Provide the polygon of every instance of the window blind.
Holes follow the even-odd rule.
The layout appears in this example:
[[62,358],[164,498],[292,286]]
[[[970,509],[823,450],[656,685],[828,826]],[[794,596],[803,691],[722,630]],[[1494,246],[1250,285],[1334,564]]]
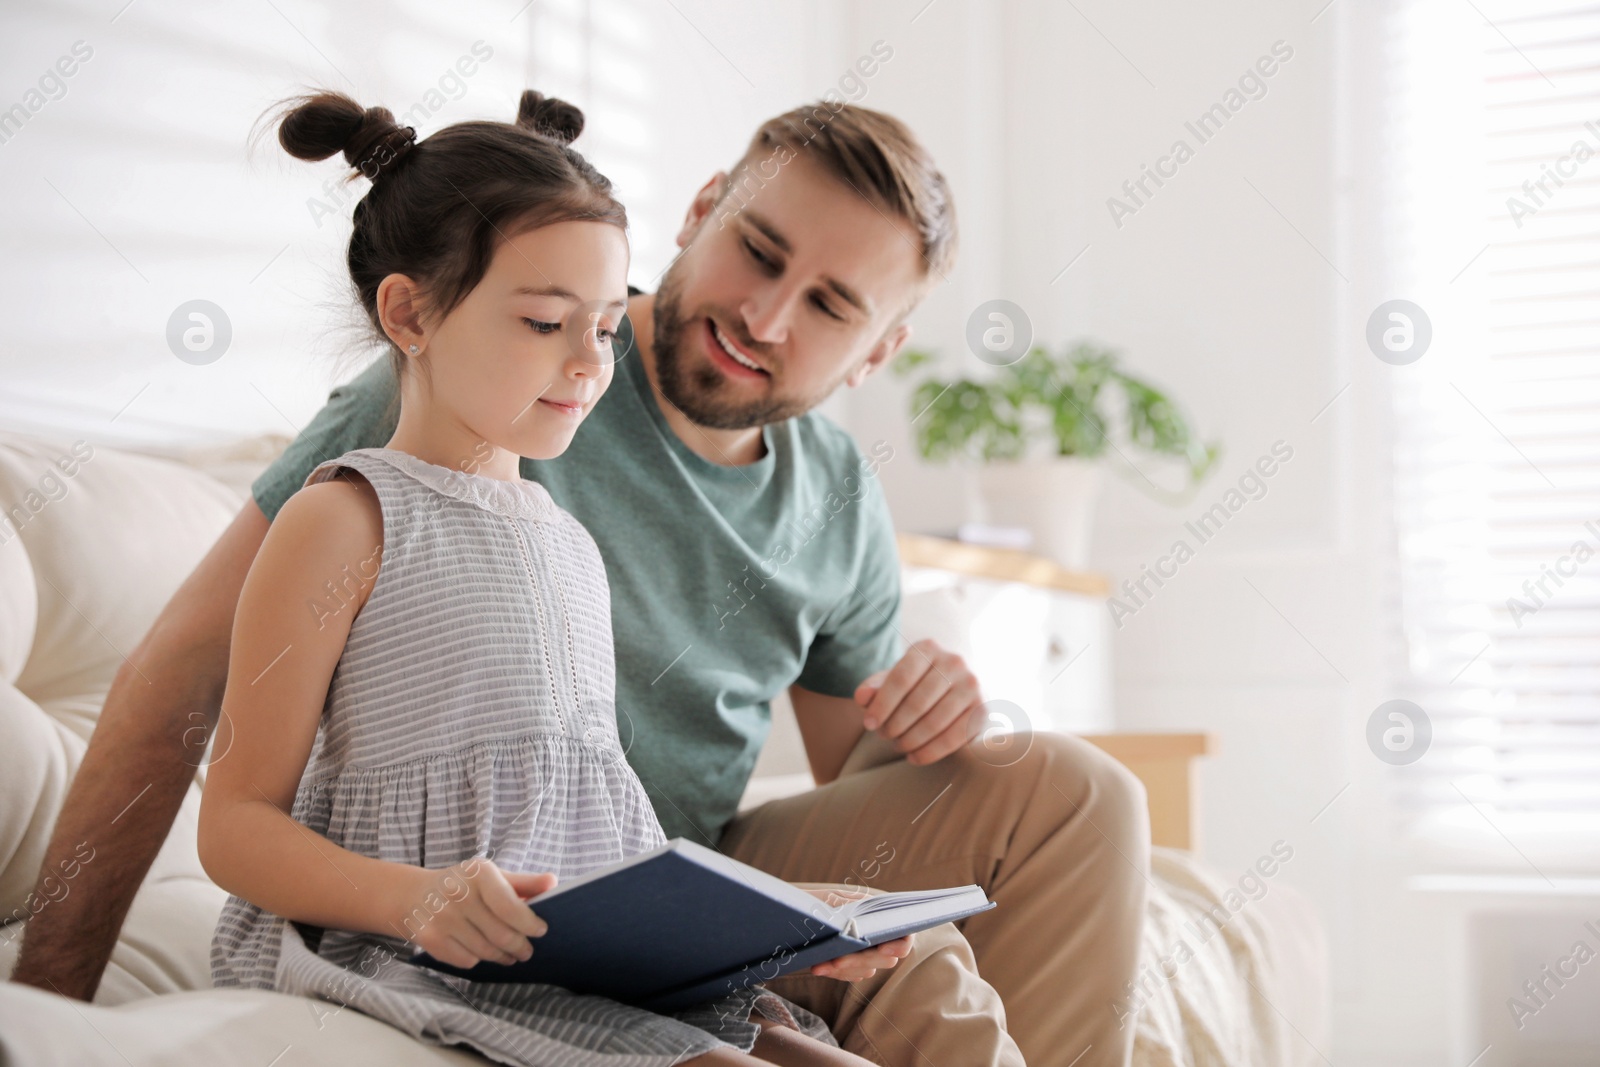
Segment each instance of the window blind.
[[[329,87],[389,108],[423,137],[456,120],[511,117],[527,75],[531,15],[481,1],[460,5],[284,0],[242,8],[194,2],[94,4],[65,0],[9,9],[0,54],[9,76],[0,90],[0,243],[12,312],[0,343],[0,418],[7,428],[139,446],[229,438],[256,433],[292,434],[321,406],[331,383],[348,378],[371,354],[361,347],[342,262],[351,211],[368,182],[344,186],[338,164],[294,162],[267,136],[252,149],[248,136],[264,108],[307,87]],[[208,300],[226,314],[232,341],[215,361],[198,366],[179,359],[168,340],[168,320],[191,300]]]
[[1432,320],[1432,346],[1414,363],[1393,368],[1394,492],[1403,637],[1403,690],[1429,715],[1434,735],[1426,756],[1396,772],[1397,797],[1410,829],[1429,842],[1467,849],[1479,861],[1535,866],[1594,860],[1600,849],[1600,7],[1541,2],[1480,3],[1413,3],[1400,15],[1394,137],[1398,196],[1392,199],[1395,274]]

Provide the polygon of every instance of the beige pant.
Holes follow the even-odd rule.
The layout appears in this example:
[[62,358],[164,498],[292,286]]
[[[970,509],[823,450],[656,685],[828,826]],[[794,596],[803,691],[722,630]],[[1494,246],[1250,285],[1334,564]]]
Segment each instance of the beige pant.
[[1125,1067],[1131,1054],[1133,1027],[1120,1024],[1116,1008],[1134,974],[1148,878],[1149,826],[1143,786],[1127,769],[1087,742],[1069,735],[1037,734],[1003,754],[973,746],[926,767],[897,762],[850,774],[806,794],[770,802],[733,820],[721,841],[721,851],[789,881],[843,884],[887,891],[979,884],[999,906],[987,912],[917,934],[914,952],[894,968],[855,984],[807,975],[779,978],[767,986],[826,1019],[842,1047],[885,1067],[1044,1067]]

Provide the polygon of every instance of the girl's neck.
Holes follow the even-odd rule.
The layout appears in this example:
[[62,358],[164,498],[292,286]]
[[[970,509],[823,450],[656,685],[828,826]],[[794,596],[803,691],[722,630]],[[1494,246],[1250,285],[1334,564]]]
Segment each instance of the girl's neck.
[[505,481],[520,480],[520,457],[491,443],[446,412],[434,408],[409,379],[402,386],[401,414],[394,433],[385,447],[404,452],[433,465]]

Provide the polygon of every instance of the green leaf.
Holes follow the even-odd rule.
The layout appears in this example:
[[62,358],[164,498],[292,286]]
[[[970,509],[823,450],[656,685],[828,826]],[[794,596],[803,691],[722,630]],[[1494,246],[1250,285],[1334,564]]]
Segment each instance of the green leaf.
[[927,350],[915,349],[907,349],[894,359],[891,365],[893,371],[897,376],[905,377],[918,368],[934,362],[935,356]]
[[[1046,433],[1058,455],[1099,456],[1118,439],[1135,451],[1182,461],[1189,485],[1198,484],[1220,456],[1219,442],[1201,442],[1180,408],[1155,385],[1119,369],[1117,352],[1082,340],[1059,354],[1039,346],[986,380],[923,378],[911,392],[911,411],[919,452],[934,462],[960,459],[990,461],[1022,458],[1033,435]],[[896,360],[895,372],[903,377],[937,362],[937,356],[928,350],[908,350]]]

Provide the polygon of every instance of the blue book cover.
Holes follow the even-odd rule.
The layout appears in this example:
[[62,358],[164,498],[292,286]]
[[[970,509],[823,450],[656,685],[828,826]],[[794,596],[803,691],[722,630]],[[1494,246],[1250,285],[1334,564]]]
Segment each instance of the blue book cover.
[[881,894],[830,906],[806,891],[713,850],[679,838],[656,849],[564,883],[528,903],[549,926],[546,935],[530,940],[535,952],[528,960],[510,965],[482,962],[469,969],[457,968],[419,952],[410,962],[477,981],[546,983],[666,1013],[995,906],[978,886]]

